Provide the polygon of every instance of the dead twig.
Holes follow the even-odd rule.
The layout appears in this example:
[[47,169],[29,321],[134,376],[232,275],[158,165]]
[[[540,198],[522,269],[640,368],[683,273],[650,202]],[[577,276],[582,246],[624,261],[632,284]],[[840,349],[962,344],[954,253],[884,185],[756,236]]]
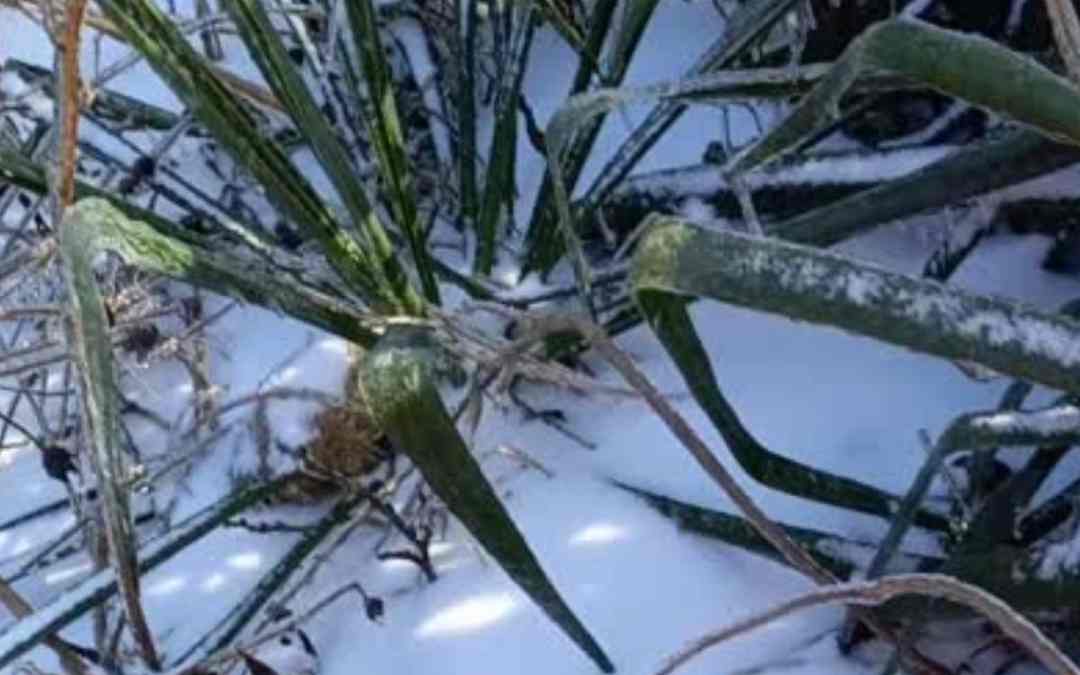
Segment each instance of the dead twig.
[[865,606],[878,606],[898,596],[917,595],[944,599],[971,608],[997,625],[1003,633],[1025,647],[1047,670],[1056,675],[1080,675],[1080,670],[1038,627],[995,596],[977,587],[942,574],[901,574],[874,581],[837,584],[816,589],[734,624],[700,637],[667,659],[655,675],[668,675],[710,647],[799,610],[825,604],[844,603]]
[[1051,20],[1055,40],[1060,55],[1065,64],[1070,79],[1075,83],[1080,83],[1080,21],[1077,16],[1075,8],[1070,0],[1046,0],[1047,12]]
[[[699,465],[738,508],[758,533],[775,548],[792,567],[822,586],[835,585],[840,581],[824,568],[778,526],[742,488],[686,421],[627,355],[617,347],[600,326],[586,318],[568,314],[528,313],[521,318],[525,336],[514,342],[523,350],[550,335],[570,333],[579,335],[597,350],[652,409],[684,446]],[[866,612],[860,612],[860,619],[878,635],[896,645],[912,668],[924,673],[948,673],[946,669],[903,643],[894,631]]]

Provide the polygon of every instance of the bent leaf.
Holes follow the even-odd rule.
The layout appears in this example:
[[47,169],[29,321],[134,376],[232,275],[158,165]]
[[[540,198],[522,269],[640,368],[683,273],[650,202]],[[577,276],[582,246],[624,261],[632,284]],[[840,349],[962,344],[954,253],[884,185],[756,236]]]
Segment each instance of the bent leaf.
[[805,321],[828,325],[902,347],[948,359],[973,361],[1000,373],[1072,393],[1080,392],[1080,322],[1064,315],[1047,313],[1007,300],[971,293],[919,278],[909,277],[830,253],[779,241],[754,238],[728,231],[705,231],[675,218],[658,219],[638,251],[633,270],[635,294],[651,306],[656,299],[674,294],[703,297]]
[[82,200],[69,209],[67,219],[72,227],[86,231],[85,240],[91,255],[107,250],[117,254],[127,262],[142,269],[189,282],[200,287],[275,311],[279,311],[360,344],[372,344],[376,337],[372,317],[357,310],[352,304],[300,283],[293,277],[257,258],[246,259],[194,244],[195,236],[189,233],[187,242],[164,235],[145,222],[131,218],[106,200],[94,197]]
[[836,117],[840,100],[860,79],[869,74],[894,73],[1030,126],[1043,135],[1063,143],[1080,144],[1080,92],[1067,80],[1055,74],[1035,61],[977,35],[945,30],[915,19],[898,19],[876,24],[853,42],[816,88],[801,100],[785,120],[756,142],[733,157],[726,166],[729,173],[738,174],[751,170],[795,147],[804,139],[824,127]]

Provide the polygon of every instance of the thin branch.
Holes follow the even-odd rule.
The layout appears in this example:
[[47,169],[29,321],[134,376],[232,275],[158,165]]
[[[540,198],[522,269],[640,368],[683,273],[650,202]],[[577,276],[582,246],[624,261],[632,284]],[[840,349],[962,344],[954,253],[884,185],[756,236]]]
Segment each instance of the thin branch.
[[[791,566],[822,586],[837,584],[839,579],[824,568],[773,521],[767,515],[743,489],[687,422],[625,353],[621,351],[599,326],[585,318],[567,314],[534,314],[529,315],[527,336],[513,343],[522,350],[546,336],[563,333],[577,333],[586,339],[620,374],[629,385],[641,396],[690,453],[698,464],[740,510],[757,532],[784,557]],[[881,637],[897,645],[906,659],[924,671],[937,673],[946,672],[942,667],[901,642],[896,633],[869,613],[861,612],[860,619]]]
[[1070,79],[1074,82],[1080,83],[1080,21],[1077,16],[1075,8],[1069,0],[1045,0],[1046,8],[1052,24],[1054,37],[1061,57],[1065,64]]
[[710,647],[799,610],[825,604],[844,603],[866,606],[878,606],[898,596],[917,595],[939,598],[971,608],[999,626],[1003,633],[1025,647],[1048,670],[1056,675],[1080,675],[1080,669],[1048,638],[1037,627],[998,598],[975,586],[961,582],[949,576],[936,574],[906,574],[892,576],[873,582],[859,582],[834,585],[814,590],[722,629],[702,636],[667,659],[655,675],[668,675]]

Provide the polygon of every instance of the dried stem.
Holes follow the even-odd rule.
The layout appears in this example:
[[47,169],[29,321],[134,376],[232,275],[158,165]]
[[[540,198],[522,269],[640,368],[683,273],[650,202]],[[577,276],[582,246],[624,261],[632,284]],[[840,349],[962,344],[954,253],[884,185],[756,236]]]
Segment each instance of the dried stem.
[[[521,351],[548,335],[572,332],[582,335],[615,368],[631,387],[639,393],[690,453],[699,465],[735,504],[759,534],[777,550],[791,566],[820,585],[835,585],[839,580],[815,560],[795,542],[754,502],[685,420],[624,352],[620,350],[599,326],[585,318],[567,314],[536,314],[529,314],[527,335],[513,344]],[[877,634],[898,646],[911,666],[921,672],[934,673],[947,672],[939,665],[902,643],[896,633],[868,613],[862,612],[860,618]]]
[[1069,77],[1073,82],[1080,83],[1080,24],[1073,4],[1068,0],[1046,0],[1047,13],[1051,19],[1055,41],[1060,55],[1065,63]]
[[1025,647],[1048,671],[1057,675],[1080,675],[1080,669],[1067,657],[1032,623],[996,597],[977,587],[940,574],[905,574],[887,577],[878,581],[838,584],[816,589],[765,611],[697,639],[667,659],[655,675],[668,675],[710,647],[799,610],[824,604],[842,603],[876,606],[902,595],[919,595],[943,599],[972,608],[1000,627],[1003,633]]

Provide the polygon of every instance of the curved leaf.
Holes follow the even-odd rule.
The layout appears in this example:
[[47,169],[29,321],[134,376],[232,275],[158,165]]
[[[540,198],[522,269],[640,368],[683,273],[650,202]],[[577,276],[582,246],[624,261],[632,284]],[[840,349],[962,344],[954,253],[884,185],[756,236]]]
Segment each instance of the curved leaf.
[[785,120],[756,142],[733,157],[726,166],[730,174],[744,173],[786,152],[836,118],[840,98],[860,79],[869,74],[894,73],[1032,127],[1041,134],[1063,143],[1080,144],[1080,93],[1067,79],[1060,77],[1033,60],[977,35],[945,30],[916,19],[898,19],[876,24],[855,40],[816,88],[801,100]]

